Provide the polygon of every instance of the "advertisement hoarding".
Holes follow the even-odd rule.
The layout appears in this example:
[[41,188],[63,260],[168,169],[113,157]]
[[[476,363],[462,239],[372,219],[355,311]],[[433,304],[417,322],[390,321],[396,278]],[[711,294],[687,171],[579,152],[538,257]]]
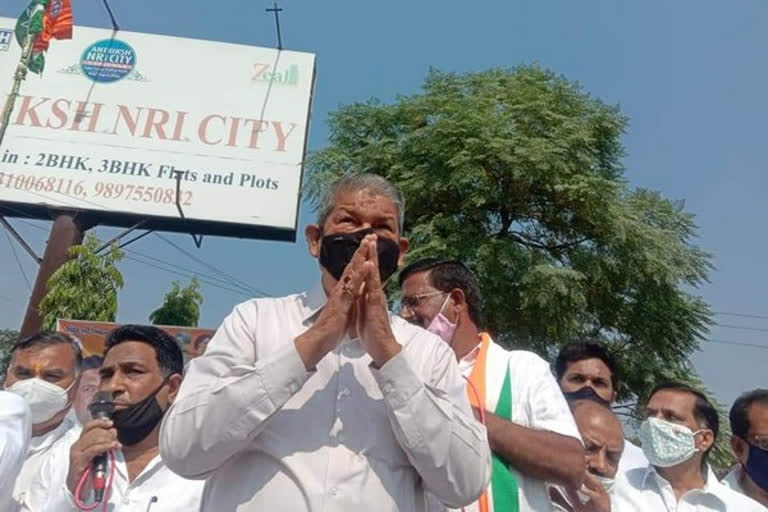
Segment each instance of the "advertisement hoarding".
[[[96,355],[102,355],[104,351],[106,338],[110,331],[121,325],[116,323],[58,319],[56,329],[57,331],[67,333],[79,339],[83,344],[83,356]],[[208,341],[214,334],[216,330],[191,327],[167,326],[155,326],[162,329],[175,338],[188,358],[192,358],[201,355]]]
[[[54,41],[46,57],[46,65],[42,77],[30,73],[23,83],[0,154],[0,215],[49,218],[50,208],[80,210],[104,225],[129,226],[146,219],[144,228],[243,237],[294,240],[315,68],[314,54],[167,36],[120,31],[113,35],[110,30],[76,26],[72,40]],[[0,95],[8,95],[21,50],[14,40],[0,46]],[[0,17],[0,33],[8,35],[16,20]]]

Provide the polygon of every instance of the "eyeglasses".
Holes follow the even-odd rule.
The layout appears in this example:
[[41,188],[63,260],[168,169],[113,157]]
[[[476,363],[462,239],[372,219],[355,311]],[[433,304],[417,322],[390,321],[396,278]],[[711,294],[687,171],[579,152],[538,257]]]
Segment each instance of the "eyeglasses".
[[407,309],[412,310],[417,307],[421,305],[426,300],[432,297],[439,295],[447,294],[449,292],[437,291],[428,293],[402,297],[400,301],[400,309]]
[[749,441],[750,443],[759,448],[763,450],[768,451],[768,435],[753,435]]

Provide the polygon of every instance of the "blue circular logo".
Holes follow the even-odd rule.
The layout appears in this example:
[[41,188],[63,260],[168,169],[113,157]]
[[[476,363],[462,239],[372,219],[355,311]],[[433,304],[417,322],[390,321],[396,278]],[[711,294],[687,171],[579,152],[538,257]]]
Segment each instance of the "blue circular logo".
[[135,68],[136,54],[132,47],[125,42],[115,39],[105,39],[92,44],[84,51],[81,57],[81,71],[94,82],[103,83],[110,83],[118,81],[124,78]]

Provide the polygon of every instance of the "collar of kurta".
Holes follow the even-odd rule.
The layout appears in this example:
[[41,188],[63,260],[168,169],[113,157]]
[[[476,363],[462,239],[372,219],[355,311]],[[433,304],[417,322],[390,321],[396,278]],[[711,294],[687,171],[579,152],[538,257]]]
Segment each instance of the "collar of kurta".
[[59,439],[71,428],[75,427],[75,424],[67,414],[56,428],[41,436],[31,437],[28,452],[30,455],[47,449],[48,448]]
[[[705,479],[705,484],[703,488],[699,489],[691,489],[691,491],[696,490],[705,493],[721,502],[726,507],[726,503],[715,493],[714,488],[716,486],[721,485],[708,463],[706,464]],[[663,476],[661,476],[653,465],[649,465],[643,478],[643,488],[647,488],[649,477],[655,480],[659,486],[663,483],[672,486]]]

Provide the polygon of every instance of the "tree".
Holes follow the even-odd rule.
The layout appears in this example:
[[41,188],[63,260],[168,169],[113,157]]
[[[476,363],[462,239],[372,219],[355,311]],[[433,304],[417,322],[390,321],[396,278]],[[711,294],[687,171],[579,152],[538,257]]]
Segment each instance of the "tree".
[[11,329],[0,329],[0,383],[4,382],[8,366],[10,362],[11,349],[19,337],[19,332]]
[[330,116],[330,144],[310,157],[306,194],[316,204],[325,185],[345,172],[374,172],[399,185],[406,199],[405,229],[411,240],[410,261],[428,256],[456,258],[466,262],[477,274],[485,297],[486,326],[503,345],[528,347],[551,360],[561,345],[573,339],[600,339],[612,347],[626,380],[619,397],[624,403],[642,401],[655,383],[672,378],[696,378],[689,357],[703,339],[712,320],[709,306],[692,292],[706,280],[712,267],[709,254],[695,245],[696,225],[681,201],[668,200],[655,191],[630,187],[624,177],[622,136],[629,122],[617,106],[607,105],[584,92],[579,85],[538,66],[521,66],[510,70],[498,69],[464,75],[430,70],[421,94],[399,97],[390,105],[374,100],[344,106]]
[[96,253],[101,244],[99,240],[92,235],[88,235],[82,245],[73,246],[69,251],[70,259],[53,274],[47,284],[48,291],[39,306],[45,330],[54,330],[57,318],[111,322],[115,321],[118,307],[117,294],[124,284],[123,277],[116,265],[123,258],[123,253],[115,245],[102,255]]
[[200,291],[200,284],[197,278],[193,278],[187,287],[181,288],[179,282],[173,282],[171,291],[166,294],[162,305],[150,314],[149,319],[153,324],[158,325],[188,326],[193,327],[197,327],[200,314],[200,306],[203,301],[203,297]]

